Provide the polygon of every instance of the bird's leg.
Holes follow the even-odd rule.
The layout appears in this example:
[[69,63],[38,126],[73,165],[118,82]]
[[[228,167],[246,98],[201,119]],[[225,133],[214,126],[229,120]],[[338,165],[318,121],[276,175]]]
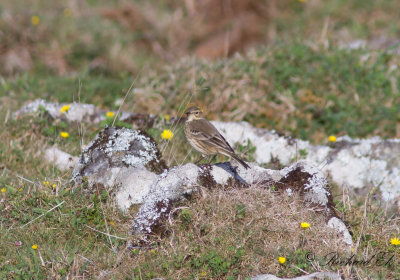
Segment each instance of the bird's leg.
[[204,158],[204,155],[200,155],[202,156],[193,164],[197,164],[196,165],[200,163]]
[[211,159],[208,164],[211,164],[214,159],[215,159],[216,155],[213,155],[211,158]]

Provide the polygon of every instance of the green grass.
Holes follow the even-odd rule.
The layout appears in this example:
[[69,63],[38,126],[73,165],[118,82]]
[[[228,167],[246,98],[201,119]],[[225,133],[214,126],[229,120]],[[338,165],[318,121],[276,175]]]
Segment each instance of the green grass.
[[[371,53],[365,50],[314,49],[303,44],[297,43],[290,45],[278,45],[268,48],[262,48],[243,57],[213,63],[196,60],[183,61],[168,68],[161,67],[148,74],[142,73],[137,76],[122,75],[118,76],[108,76],[83,73],[74,77],[65,77],[34,75],[27,74],[6,80],[1,85],[0,92],[8,98],[19,97],[9,102],[14,110],[24,102],[40,97],[55,102],[70,102],[78,100],[111,109],[116,109],[115,101],[124,97],[131,83],[138,77],[134,85],[135,93],[129,95],[123,109],[136,112],[181,115],[188,100],[204,105],[209,118],[227,120],[245,120],[256,126],[285,132],[290,136],[311,140],[316,143],[327,142],[327,136],[348,134],[352,137],[366,137],[377,135],[384,137],[397,137],[400,132],[396,125],[400,120],[400,100],[398,92],[400,85],[400,70],[393,67],[397,60],[396,55],[383,51]],[[189,86],[194,90],[188,91]]]
[[[277,1],[277,13],[271,21],[275,26],[276,34],[267,47],[258,47],[245,54],[212,62],[190,58],[171,59],[166,56],[174,51],[169,49],[156,53],[146,44],[140,44],[140,39],[150,34],[136,30],[131,31],[120,24],[103,18],[99,11],[121,5],[121,1],[85,1],[77,8],[67,2],[36,1],[27,9],[25,1],[0,2],[0,27],[2,52],[24,46],[31,54],[32,66],[29,71],[2,72],[0,79],[0,189],[5,189],[0,194],[0,279],[75,279],[81,277],[92,279],[103,273],[110,273],[107,279],[151,279],[158,276],[170,279],[244,279],[257,273],[274,273],[285,278],[303,274],[299,268],[308,272],[323,269],[342,272],[348,278],[392,279],[400,277],[399,266],[358,266],[351,267],[311,265],[304,255],[312,249],[322,259],[327,249],[322,245],[317,225],[312,224],[305,243],[296,228],[304,209],[302,205],[295,211],[274,207],[286,207],[280,196],[277,203],[257,193],[242,193],[227,189],[207,190],[182,204],[183,208],[166,225],[170,234],[163,238],[155,236],[149,250],[125,251],[126,240],[107,236],[92,229],[131,240],[130,229],[137,207],[125,215],[113,206],[107,193],[87,194],[80,185],[71,193],[70,171],[62,172],[44,161],[42,154],[44,148],[54,145],[78,157],[82,143],[87,144],[110,120],[97,125],[83,124],[84,134],[80,135],[80,125],[47,119],[45,112],[36,117],[29,116],[14,120],[10,114],[35,98],[68,103],[79,100],[109,110],[117,109],[116,101],[124,97],[134,80],[134,92],[128,95],[122,110],[163,115],[180,116],[188,102],[203,105],[209,119],[232,121],[247,121],[257,127],[277,130],[290,136],[309,140],[316,144],[327,144],[329,135],[360,137],[380,136],[386,138],[400,137],[400,71],[398,67],[399,55],[391,52],[392,45],[377,51],[340,49],[339,44],[359,39],[374,41],[384,36],[388,39],[398,38],[400,31],[397,21],[399,1],[352,0],[314,1]],[[350,197],[335,185],[334,192],[336,209],[350,225],[354,242],[361,241],[355,253],[359,258],[379,252],[387,252],[399,259],[399,248],[390,245],[390,238],[399,236],[399,217],[395,210],[382,205],[372,194],[364,208],[365,198]],[[169,166],[197,160],[198,153],[191,153],[180,126],[175,130],[160,117],[155,127],[147,131],[160,145]],[[173,1],[149,1],[148,11],[165,20],[179,4]],[[256,148],[251,142],[234,148],[251,161]],[[150,38],[168,45],[167,33],[161,26]],[[65,73],[45,59],[61,55],[66,67]],[[160,138],[163,129],[173,129],[175,134],[170,143]],[[41,22],[35,28],[30,22],[31,15],[39,15]],[[283,266],[276,261],[279,256],[285,256],[288,260]],[[323,26],[330,18],[325,37],[321,37]],[[67,140],[60,137],[60,131],[69,132]],[[72,8],[72,16],[66,16],[65,8]],[[299,156],[306,156],[305,151],[299,150]],[[183,23],[188,11],[183,10]],[[232,225],[227,233],[226,223]],[[61,203],[59,207],[47,213],[52,208]]]

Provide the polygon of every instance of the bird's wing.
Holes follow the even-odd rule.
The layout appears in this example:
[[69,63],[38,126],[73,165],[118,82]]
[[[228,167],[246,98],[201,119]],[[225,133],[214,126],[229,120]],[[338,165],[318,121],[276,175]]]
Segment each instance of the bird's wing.
[[196,120],[192,121],[192,124],[190,129],[193,136],[196,137],[196,140],[203,141],[207,141],[207,142],[225,150],[229,153],[233,153],[234,155],[234,152],[230,145],[214,126],[208,121],[204,119],[199,119],[201,120]]

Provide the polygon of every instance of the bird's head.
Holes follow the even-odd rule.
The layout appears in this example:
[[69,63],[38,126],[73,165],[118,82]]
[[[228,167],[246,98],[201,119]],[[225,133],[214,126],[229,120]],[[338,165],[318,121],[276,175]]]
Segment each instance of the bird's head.
[[201,119],[203,117],[203,113],[201,109],[195,106],[191,106],[193,107],[188,108],[185,113],[187,117],[188,121],[196,120],[197,119]]

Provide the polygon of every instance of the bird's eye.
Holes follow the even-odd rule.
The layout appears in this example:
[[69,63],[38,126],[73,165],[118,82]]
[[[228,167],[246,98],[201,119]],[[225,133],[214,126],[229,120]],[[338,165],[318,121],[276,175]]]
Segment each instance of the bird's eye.
[[199,112],[195,112],[196,117],[198,114],[199,116]]

